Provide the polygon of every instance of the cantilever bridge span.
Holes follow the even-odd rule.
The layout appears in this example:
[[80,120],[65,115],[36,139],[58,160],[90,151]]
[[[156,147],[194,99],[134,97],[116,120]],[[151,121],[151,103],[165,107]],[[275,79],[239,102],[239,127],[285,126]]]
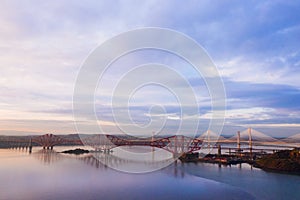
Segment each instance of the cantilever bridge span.
[[82,145],[82,144],[81,140],[75,140],[77,139],[71,140],[69,140],[56,135],[50,134],[46,134],[44,135],[33,137],[31,142],[37,143],[45,149],[53,149],[53,147],[57,145],[70,144],[75,144]]
[[64,142],[62,138],[58,136],[51,134],[45,134],[45,135],[34,137],[32,138],[32,142],[34,142],[40,145],[45,149],[47,148],[48,150],[49,148],[53,149],[53,146],[61,144]]
[[134,139],[127,139],[113,135],[100,135],[102,134],[95,135],[81,136],[79,140],[79,138],[69,139],[64,137],[51,134],[45,134],[45,135],[29,137],[27,139],[17,140],[13,139],[6,142],[12,144],[8,146],[14,147],[15,145],[27,147],[27,146],[31,148],[33,145],[37,145],[41,146],[45,149],[53,149],[54,146],[61,145],[87,145],[92,147],[97,151],[103,150],[105,151],[120,146],[147,146],[159,148],[166,150],[174,154],[188,153],[200,150],[202,146],[203,140],[188,137],[180,135],[171,136],[163,138],[159,138],[141,139],[140,138]]
[[111,135],[105,135],[109,144],[104,144],[99,138],[103,137],[103,135],[98,135],[95,137],[89,138],[86,140],[84,140],[84,144],[91,145],[94,149],[99,150],[104,150],[111,149],[118,146],[147,146],[159,148],[166,150],[174,154],[190,153],[196,151],[200,150],[202,146],[202,140],[188,137],[180,135],[171,136],[163,138],[141,139],[127,139],[121,138],[117,136]]

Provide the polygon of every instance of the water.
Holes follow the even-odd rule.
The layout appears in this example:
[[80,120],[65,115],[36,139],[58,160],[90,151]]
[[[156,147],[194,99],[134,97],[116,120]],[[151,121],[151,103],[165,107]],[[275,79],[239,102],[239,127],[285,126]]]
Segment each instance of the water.
[[[151,173],[135,174],[120,172],[104,166],[88,154],[79,156],[67,155],[55,153],[45,153],[41,152],[40,148],[34,148],[33,153],[29,155],[26,151],[0,149],[0,199],[93,199],[300,199],[300,176],[272,173],[261,170],[250,166],[246,164],[228,167],[202,163],[195,164],[193,163],[187,163],[183,164],[179,162],[173,164],[163,169]],[[122,165],[122,162],[117,164]]]

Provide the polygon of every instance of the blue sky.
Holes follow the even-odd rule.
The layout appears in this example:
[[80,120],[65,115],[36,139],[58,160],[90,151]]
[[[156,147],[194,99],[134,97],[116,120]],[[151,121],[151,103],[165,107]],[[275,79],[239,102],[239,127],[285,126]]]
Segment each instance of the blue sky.
[[[223,134],[233,134],[238,130],[243,130],[250,126],[270,135],[281,135],[286,136],[300,133],[300,28],[300,1],[186,1],[172,1],[55,1],[44,2],[34,1],[2,1],[0,11],[0,134],[19,134],[52,132],[53,133],[76,133],[72,111],[72,98],[74,85],[78,73],[82,64],[92,50],[109,38],[122,32],[141,27],[160,27],[173,29],[188,35],[205,48],[217,67],[223,79],[227,96],[227,112]],[[148,123],[149,108],[153,102],[165,105],[168,124],[164,132],[171,132],[176,129],[180,111],[173,98],[164,97],[163,90],[152,86],[146,92],[156,98],[147,99],[137,93],[131,109],[133,119],[142,124]],[[199,116],[203,122],[201,131],[205,129],[210,110],[209,95],[202,79],[193,76],[193,72],[181,67],[182,74],[186,75],[193,88],[199,91],[197,98],[201,105],[200,108],[189,108],[201,110]],[[115,131],[111,113],[106,105],[109,98],[109,86],[103,91],[99,90],[96,108],[99,119],[103,121],[107,131]],[[155,61],[169,65],[184,64],[174,58],[171,59],[163,53],[159,54],[150,52],[146,56],[142,53],[131,57],[136,63],[150,61]],[[110,85],[109,80],[115,80],[125,67],[120,70],[117,65],[107,77],[105,84]],[[153,119],[160,120],[162,109],[152,110]],[[118,112],[122,113],[127,108],[120,106]],[[180,87],[176,82],[170,79],[174,87]],[[130,57],[124,63],[131,64]]]

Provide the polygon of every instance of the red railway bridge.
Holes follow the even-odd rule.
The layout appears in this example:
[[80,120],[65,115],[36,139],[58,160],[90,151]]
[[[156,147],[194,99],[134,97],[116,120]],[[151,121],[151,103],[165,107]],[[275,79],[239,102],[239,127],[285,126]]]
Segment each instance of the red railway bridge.
[[44,134],[46,135],[36,136],[7,136],[3,138],[1,138],[0,142],[3,143],[6,148],[21,148],[19,149],[27,148],[31,149],[33,145],[34,146],[42,146],[44,150],[45,149],[53,149],[54,146],[61,145],[71,145],[69,144],[76,145],[81,145],[83,144],[80,139],[67,139],[63,137],[54,135],[52,134]]
[[44,148],[42,149],[53,149],[53,147],[57,145],[61,145],[66,144],[64,145],[73,144],[81,145],[83,144],[80,139],[74,139],[72,140],[66,139],[62,137],[56,135],[50,134],[44,134],[46,135],[37,136],[32,138],[31,142],[37,143],[38,144]]
[[127,139],[123,138],[113,135],[96,135],[91,137],[81,138],[84,144],[93,147],[97,151],[102,151],[100,150],[106,151],[114,148],[120,146],[148,146],[153,147],[160,148],[175,154],[189,153],[200,150],[202,146],[202,140],[194,138],[187,137],[182,135],[178,135],[161,138],[139,139],[141,138],[135,139]]
[[189,153],[200,150],[202,145],[203,140],[188,137],[180,135],[171,136],[163,138],[137,139],[127,139],[113,135],[100,135],[102,134],[94,135],[84,135],[77,139],[68,139],[64,137],[51,134],[45,134],[45,135],[29,137],[26,139],[12,139],[7,141],[10,147],[28,148],[31,149],[35,145],[41,146],[45,149],[53,149],[54,146],[61,145],[87,145],[92,147],[97,151],[109,151],[114,148],[120,146],[148,146],[153,147],[160,148],[175,154]]

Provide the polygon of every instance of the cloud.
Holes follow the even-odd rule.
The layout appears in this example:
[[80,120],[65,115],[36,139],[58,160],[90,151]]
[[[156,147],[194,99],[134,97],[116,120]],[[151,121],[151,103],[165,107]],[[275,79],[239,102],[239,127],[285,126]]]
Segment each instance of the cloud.
[[[0,82],[0,104],[2,129],[13,129],[14,120],[18,120],[18,131],[22,131],[22,126],[27,130],[45,129],[58,131],[59,127],[70,132],[74,130],[70,125],[72,118],[72,101],[73,89],[77,74],[83,61],[92,50],[107,39],[121,32],[140,27],[155,26],[170,28],[183,32],[201,44],[213,59],[221,73],[226,88],[228,108],[226,124],[236,130],[235,125],[261,124],[270,128],[278,124],[286,128],[299,123],[300,95],[299,91],[300,59],[299,45],[300,41],[300,7],[297,1],[270,1],[227,2],[213,1],[188,1],[182,6],[182,1],[150,1],[142,3],[138,1],[87,1],[58,1],[44,2],[28,1],[24,2],[14,1],[3,1],[0,10]],[[134,120],[142,125],[147,123],[151,113],[153,120],[169,119],[169,131],[178,128],[177,120],[189,118],[207,120],[210,115],[211,106],[210,97],[204,81],[189,65],[180,59],[162,52],[145,51],[121,58],[107,72],[103,80],[103,87],[96,91],[96,110],[101,122],[108,127],[112,127],[113,118],[109,108],[112,90],[120,78],[130,67],[151,62],[155,62],[171,66],[183,76],[191,86],[196,94],[196,100],[199,106],[180,105],[187,111],[184,115],[180,115],[180,107],[174,99],[167,95],[167,92],[155,87],[148,87],[136,94],[129,109]],[[191,98],[186,86],[173,77],[157,72],[155,78],[168,81],[169,87],[180,92],[184,99]],[[126,118],[128,108],[121,103],[116,109],[120,116]],[[166,114],[159,109],[149,113],[150,104],[164,104]],[[144,76],[138,76],[135,81],[143,80]],[[196,110],[200,110],[199,116],[192,113]],[[62,128],[66,120],[69,128]],[[119,95],[119,101],[125,100]]]

